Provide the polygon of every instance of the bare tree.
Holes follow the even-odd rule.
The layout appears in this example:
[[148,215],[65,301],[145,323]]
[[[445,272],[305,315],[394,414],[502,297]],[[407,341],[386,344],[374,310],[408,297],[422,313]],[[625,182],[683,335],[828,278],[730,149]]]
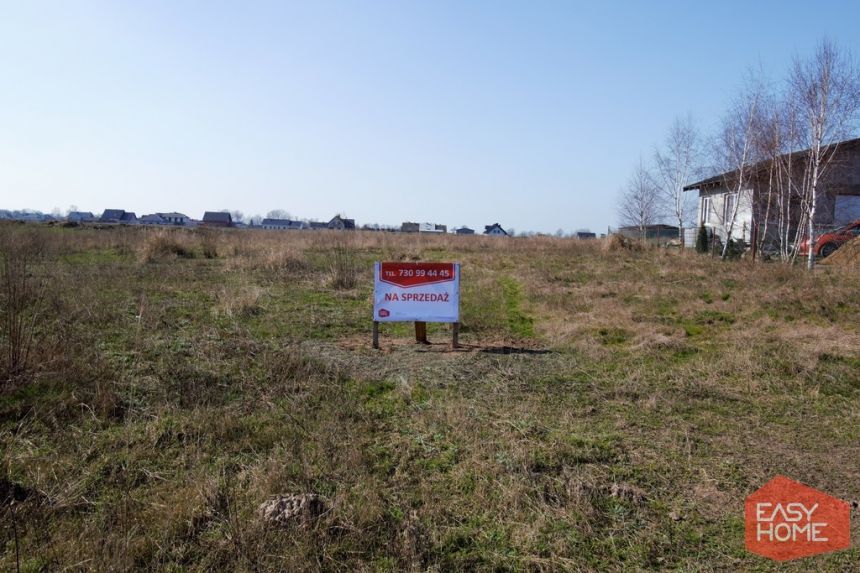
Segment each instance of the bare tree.
[[268,212],[266,216],[267,218],[278,219],[290,219],[292,218],[291,214],[287,211],[282,209],[275,209]]
[[782,109],[773,98],[768,98],[762,104],[762,111],[759,115],[760,119],[756,139],[757,155],[768,160],[767,176],[761,189],[764,196],[764,204],[757,200],[753,206],[755,220],[761,222],[758,230],[756,249],[761,252],[767,242],[773,212],[777,212],[780,172],[780,160],[784,150],[783,132],[781,118]]
[[660,202],[659,189],[651,173],[641,161],[631,176],[621,194],[618,207],[619,220],[621,225],[639,228],[642,239],[646,239],[646,227],[657,222],[660,215]]
[[766,92],[766,87],[760,79],[750,75],[744,88],[737,98],[724,118],[720,129],[714,143],[714,154],[720,172],[724,172],[723,185],[727,191],[724,201],[732,200],[727,209],[724,205],[722,216],[722,224],[725,235],[721,254],[721,258],[726,258],[741,204],[751,205],[753,200],[751,185],[753,173],[752,169],[757,158],[756,135],[761,122],[762,105]]
[[244,212],[236,210],[223,209],[219,212],[225,213],[229,213],[231,215],[231,219],[233,223],[242,223],[246,222]]
[[860,106],[860,77],[852,57],[824,39],[811,59],[805,60],[795,58],[789,81],[789,86],[798,111],[805,124],[805,142],[808,150],[805,182],[802,205],[806,221],[809,246],[807,265],[810,270],[814,269],[815,259],[814,255],[816,212],[820,198],[820,185],[832,164],[838,150],[838,143],[847,138],[854,128]]
[[665,210],[678,223],[681,246],[684,246],[684,224],[692,219],[693,203],[688,193],[684,191],[684,186],[701,173],[700,137],[692,116],[675,119],[667,135],[663,148],[655,151],[656,176]]
[[797,108],[788,92],[777,98],[767,95],[763,98],[756,134],[756,155],[767,162],[766,178],[760,172],[758,183],[763,200],[755,202],[756,219],[759,223],[758,234],[758,251],[763,252],[768,248],[775,248],[783,261],[792,263],[797,251],[791,248],[801,239],[803,213],[799,211],[805,172],[800,151],[804,145],[803,126],[798,120]]

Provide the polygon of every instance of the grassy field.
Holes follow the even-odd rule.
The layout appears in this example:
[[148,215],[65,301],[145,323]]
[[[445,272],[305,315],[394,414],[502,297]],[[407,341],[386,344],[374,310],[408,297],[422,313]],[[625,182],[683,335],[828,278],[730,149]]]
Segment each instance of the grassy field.
[[[17,224],[0,228],[8,263],[4,281],[0,426],[2,525],[1,571],[22,570],[333,571],[858,570],[860,539],[856,507],[850,550],[779,566],[744,551],[743,498],[778,473],[847,500],[860,500],[860,291],[858,275],[827,268],[810,275],[799,269],[659,250],[608,249],[604,241],[409,236],[375,233],[152,230],[139,228],[32,228]],[[450,351],[447,326],[429,325],[430,346],[413,344],[409,324],[383,326],[380,351],[370,349],[372,270],[374,260],[450,260],[462,262],[462,350]],[[327,510],[317,521],[280,528],[262,520],[257,508],[274,494],[321,494]],[[9,338],[10,313],[32,337]],[[26,293],[10,303],[9,280]],[[30,352],[13,360],[14,345]]]

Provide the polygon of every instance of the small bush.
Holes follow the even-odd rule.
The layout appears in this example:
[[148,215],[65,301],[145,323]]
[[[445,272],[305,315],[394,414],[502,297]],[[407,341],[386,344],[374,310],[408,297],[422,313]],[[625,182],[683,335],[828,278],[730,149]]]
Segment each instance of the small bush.
[[703,224],[701,224],[698,233],[696,241],[696,251],[700,253],[707,253],[709,249],[709,237],[707,229]]

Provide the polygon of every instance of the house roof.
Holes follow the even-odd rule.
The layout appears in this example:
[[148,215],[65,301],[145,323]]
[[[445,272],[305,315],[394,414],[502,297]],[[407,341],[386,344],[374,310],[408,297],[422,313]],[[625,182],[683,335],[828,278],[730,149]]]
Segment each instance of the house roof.
[[485,230],[484,234],[489,234],[492,230],[497,229],[503,233],[503,234],[507,235],[507,232],[497,223],[493,223],[495,224],[485,226]]
[[158,215],[163,218],[188,218],[188,216],[184,214],[176,212],[170,212],[166,213],[155,213]]
[[[702,180],[683,187],[683,191],[687,191],[712,187],[716,186],[727,180],[733,179],[739,170],[731,170]],[[770,166],[772,159],[765,159],[750,166],[750,170],[755,173],[761,172]],[[835,143],[834,146],[843,148],[848,147],[860,147],[860,138],[856,138]],[[798,159],[802,159],[810,152],[809,148],[804,150],[787,153],[780,155],[779,159],[785,158],[791,155],[795,155]]]
[[123,212],[120,218],[118,219],[121,221],[127,221],[136,220],[137,218],[135,213],[133,212]]
[[94,213],[90,212],[70,211],[67,216],[67,218],[76,219],[94,219]]
[[231,224],[232,220],[231,214],[227,212],[216,212],[206,211],[203,218],[203,222],[211,222]]
[[342,222],[344,229],[355,229],[355,219],[350,219],[344,218],[339,215],[334,216],[329,223],[329,226],[335,225],[337,221]]
[[139,220],[145,223],[162,223],[167,221],[159,214],[147,214],[142,216]]
[[261,221],[261,226],[275,226],[288,228],[301,229],[304,225],[302,221],[298,221],[285,219],[266,218]]
[[119,209],[105,209],[100,218],[101,221],[107,221],[114,220],[118,221],[122,218],[126,211]]

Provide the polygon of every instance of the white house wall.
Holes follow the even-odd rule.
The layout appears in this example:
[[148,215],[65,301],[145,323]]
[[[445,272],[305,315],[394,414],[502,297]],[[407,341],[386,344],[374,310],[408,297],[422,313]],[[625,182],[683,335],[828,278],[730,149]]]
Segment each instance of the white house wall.
[[[722,187],[717,189],[705,195],[700,196],[698,208],[701,223],[710,228],[723,240],[725,240],[731,223],[731,212],[724,216],[727,192]],[[738,193],[739,201],[737,212],[731,235],[732,239],[750,242],[752,219],[752,191],[748,189]],[[708,198],[711,202],[707,213],[703,213],[703,205]]]

